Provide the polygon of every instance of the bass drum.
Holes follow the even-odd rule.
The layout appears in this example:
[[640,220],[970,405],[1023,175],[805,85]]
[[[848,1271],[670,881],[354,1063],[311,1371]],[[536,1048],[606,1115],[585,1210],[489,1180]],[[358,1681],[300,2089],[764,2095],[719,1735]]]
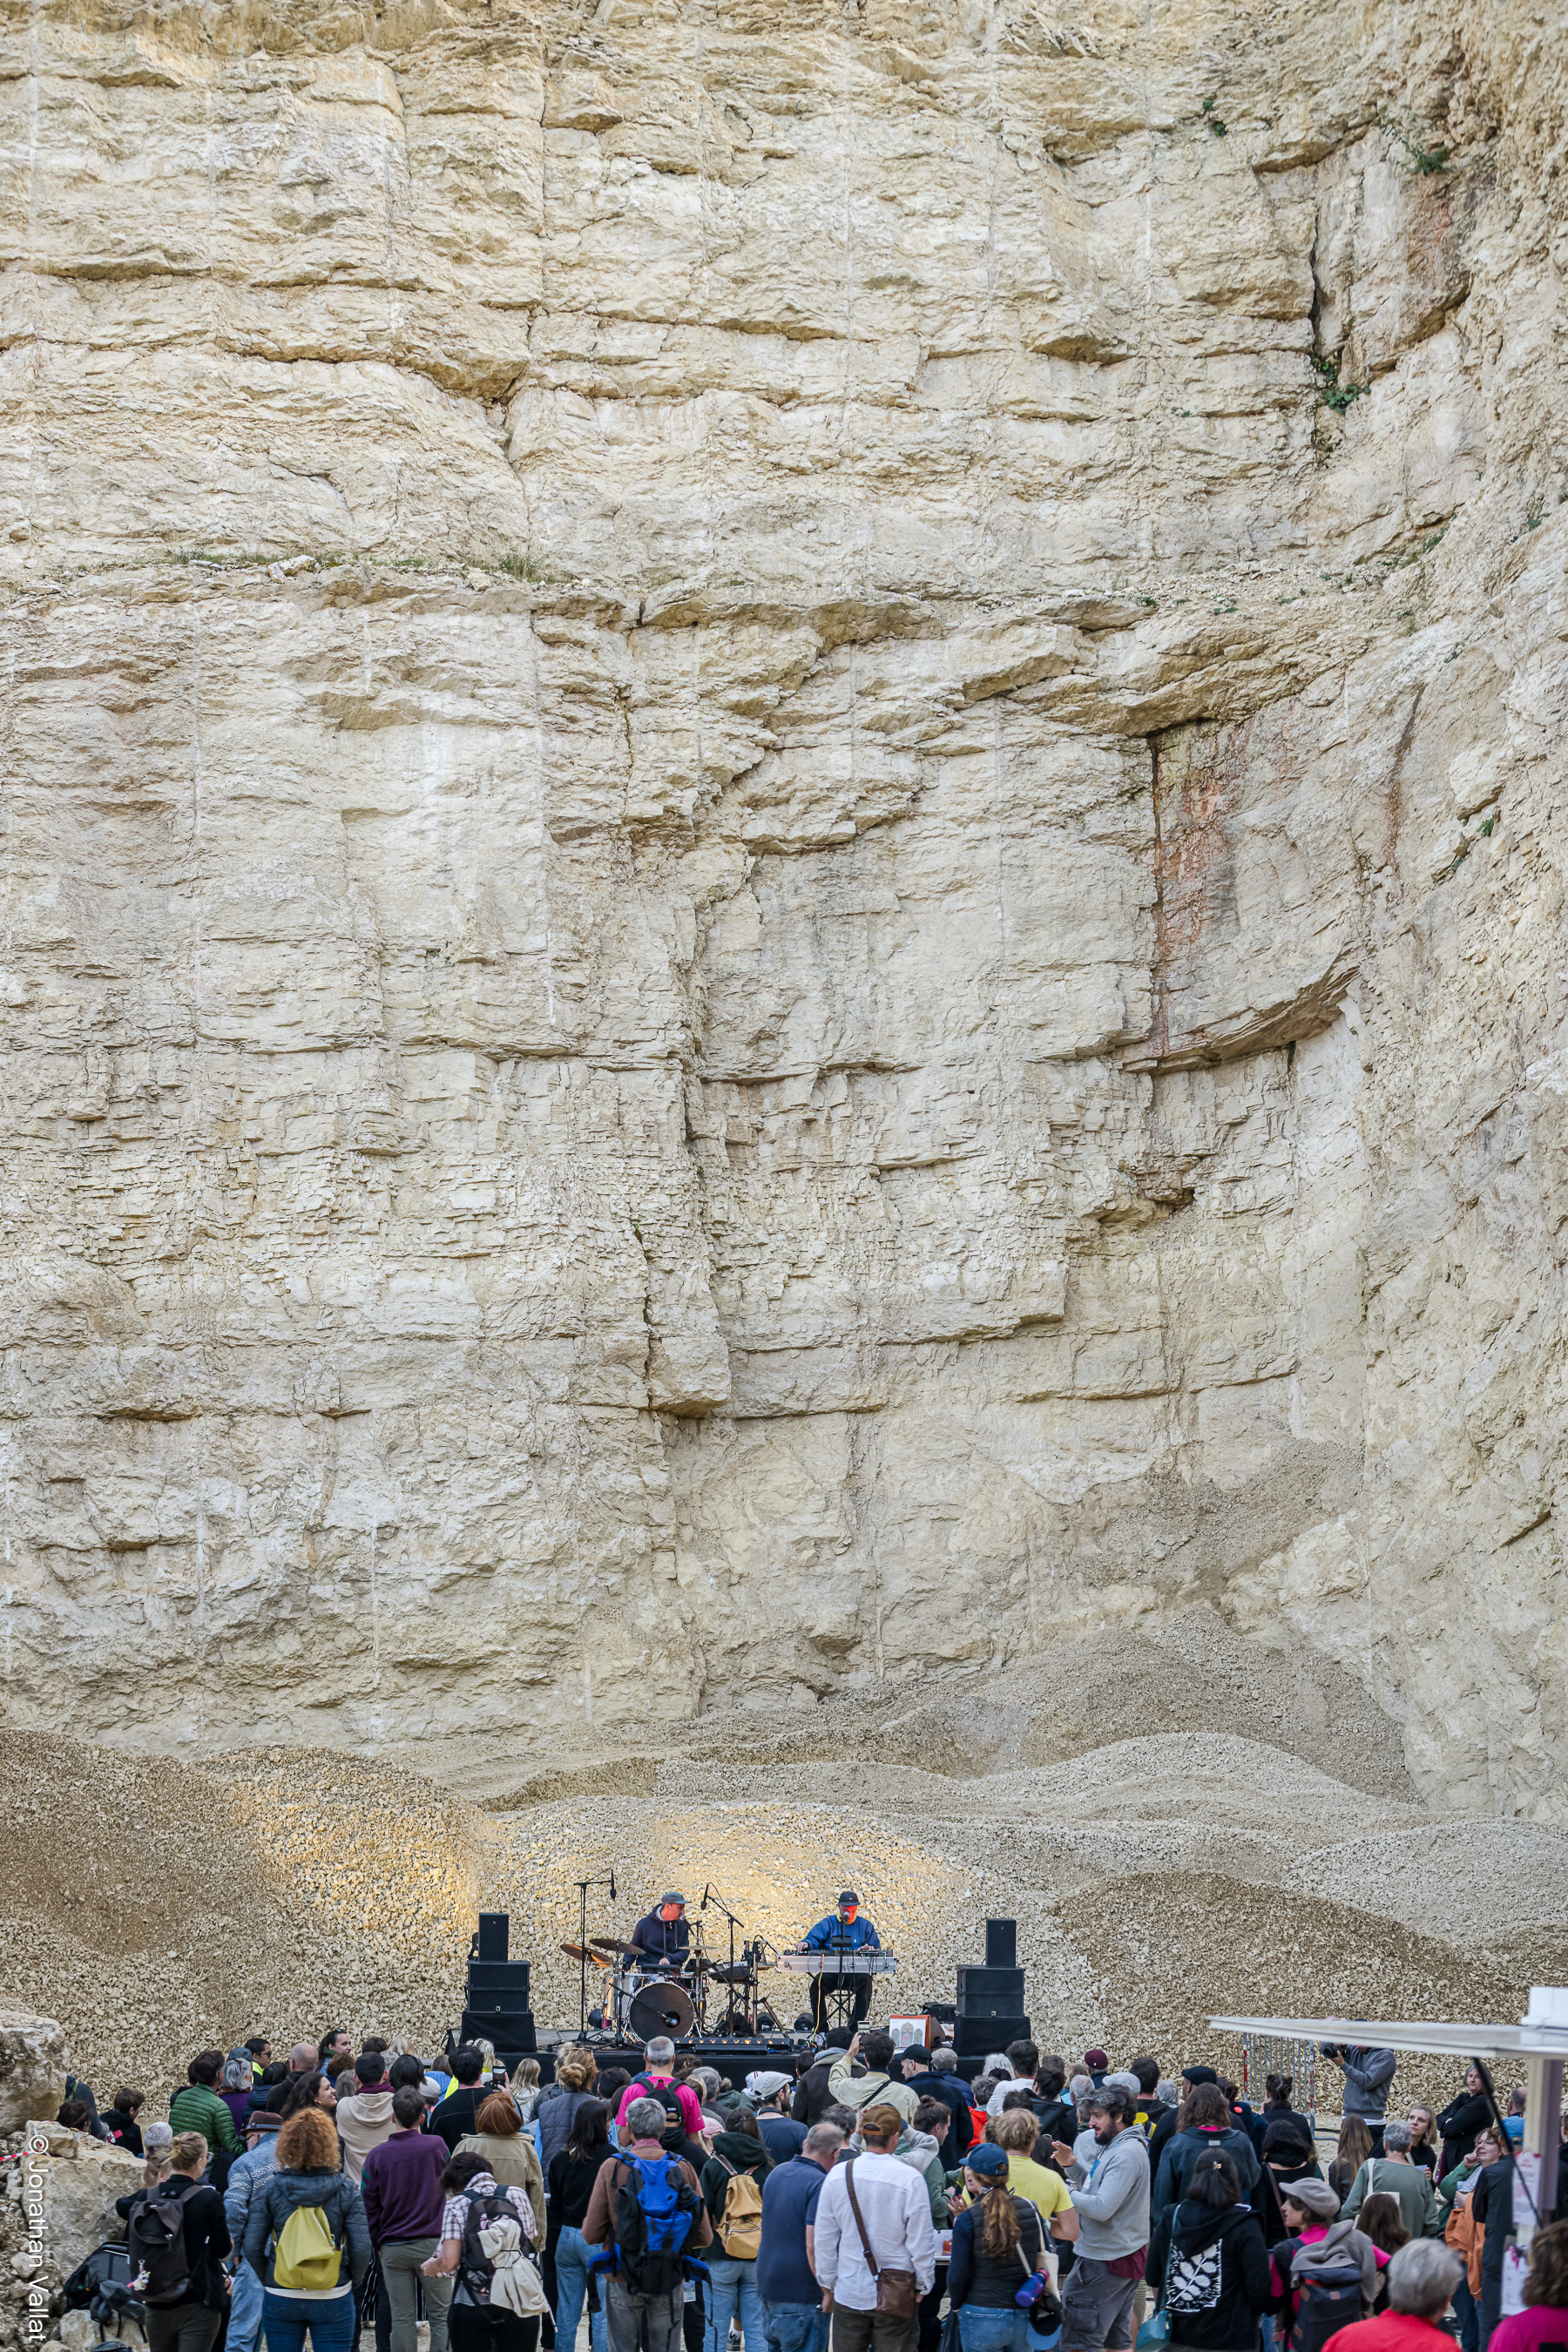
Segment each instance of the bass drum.
[[627,2019],[633,2039],[644,2042],[663,2036],[678,2040],[690,2034],[697,2016],[692,2000],[680,1985],[666,1979],[656,1979],[644,1984],[630,2003]]

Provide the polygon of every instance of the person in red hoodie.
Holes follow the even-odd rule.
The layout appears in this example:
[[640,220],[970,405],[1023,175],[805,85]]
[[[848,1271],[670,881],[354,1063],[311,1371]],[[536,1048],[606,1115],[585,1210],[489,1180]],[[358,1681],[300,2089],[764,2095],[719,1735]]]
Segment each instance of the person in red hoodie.
[[1389,2263],[1386,2278],[1390,2307],[1384,2314],[1347,2326],[1328,2337],[1323,2352],[1452,2352],[1453,2339],[1439,2325],[1464,2267],[1459,2257],[1440,2241],[1418,2238],[1401,2247]]
[[[416,2352],[417,2294],[422,2265],[438,2252],[445,2201],[439,2182],[449,2155],[444,2140],[423,2130],[426,2105],[421,2090],[405,2086],[393,2095],[391,2135],[365,2154],[360,2185],[370,2237],[379,2259],[390,2309],[392,2352]],[[423,2280],[426,2315],[430,2325],[430,2352],[447,2352],[447,2318],[456,2278],[426,2274]]]

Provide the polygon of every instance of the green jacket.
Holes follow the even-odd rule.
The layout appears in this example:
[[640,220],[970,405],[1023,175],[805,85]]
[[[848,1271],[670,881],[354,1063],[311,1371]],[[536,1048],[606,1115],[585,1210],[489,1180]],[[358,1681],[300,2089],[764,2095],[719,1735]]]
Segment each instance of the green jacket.
[[1442,2230],[1430,2176],[1420,2167],[1374,2156],[1366,2159],[1359,2168],[1342,2209],[1342,2218],[1354,2221],[1366,2197],[1373,2193],[1391,2193],[1399,2203],[1406,2229],[1412,2238],[1437,2237]]
[[210,2151],[235,2152],[242,2147],[227,2104],[209,2086],[186,2084],[175,2095],[170,2106],[169,2122],[176,2136],[184,2132],[198,2132],[206,2139]]

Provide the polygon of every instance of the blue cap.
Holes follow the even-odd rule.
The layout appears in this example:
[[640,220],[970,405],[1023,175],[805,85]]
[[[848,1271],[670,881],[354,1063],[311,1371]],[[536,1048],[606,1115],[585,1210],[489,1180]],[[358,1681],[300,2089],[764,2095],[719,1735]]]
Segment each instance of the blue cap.
[[978,2176],[989,2179],[1005,2177],[1008,2170],[1007,2152],[993,2143],[983,2142],[970,2147],[963,2158],[963,2167]]

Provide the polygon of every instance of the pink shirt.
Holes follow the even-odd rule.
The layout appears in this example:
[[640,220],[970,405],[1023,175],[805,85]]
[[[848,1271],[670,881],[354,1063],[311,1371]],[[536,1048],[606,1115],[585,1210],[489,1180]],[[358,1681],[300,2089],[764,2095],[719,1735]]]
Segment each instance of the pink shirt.
[[[697,2095],[685,2084],[674,2084],[668,2076],[655,2076],[650,2073],[646,2076],[648,2081],[658,2080],[674,2088],[678,2095],[683,2125],[688,2136],[693,2137],[700,2137],[703,2130],[702,2112]],[[625,2127],[630,2106],[638,2099],[648,2095],[634,2083],[625,2090],[616,2116],[617,2126]]]
[[1542,2352],[1545,2346],[1560,2347],[1568,2344],[1568,2311],[1560,2306],[1533,2305],[1501,2320],[1494,2331],[1489,2344],[1499,2352]]

